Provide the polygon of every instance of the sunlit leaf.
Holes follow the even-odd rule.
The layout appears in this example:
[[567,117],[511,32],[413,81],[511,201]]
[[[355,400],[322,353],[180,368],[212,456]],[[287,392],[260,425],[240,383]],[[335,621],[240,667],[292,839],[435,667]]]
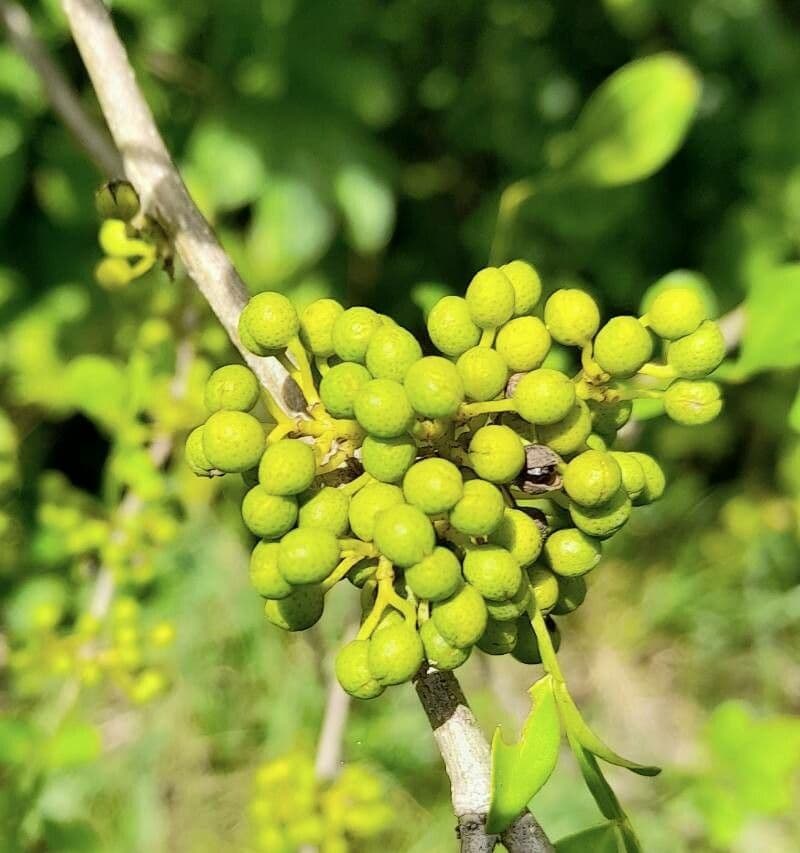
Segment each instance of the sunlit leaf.
[[23,720],[3,716],[0,720],[0,765],[7,764],[19,765],[28,761],[33,750],[36,736],[33,727]]
[[395,220],[395,207],[394,198],[389,186],[371,171],[358,165],[353,165],[343,168],[335,180],[335,191],[337,200],[345,216],[348,237],[357,251],[364,253],[373,253],[383,248],[390,238]]
[[47,747],[44,751],[45,760],[50,769],[61,769],[74,767],[89,763],[99,756],[101,749],[100,733],[95,727],[85,723],[73,723],[63,725],[48,742]]

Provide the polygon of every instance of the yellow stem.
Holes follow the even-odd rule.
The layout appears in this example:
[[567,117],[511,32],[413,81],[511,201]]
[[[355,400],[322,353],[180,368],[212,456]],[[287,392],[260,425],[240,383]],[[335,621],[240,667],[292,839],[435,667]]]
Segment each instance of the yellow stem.
[[483,330],[478,346],[488,348],[493,346],[497,330],[496,328],[489,328]]
[[513,400],[506,398],[485,402],[467,403],[461,404],[458,410],[457,416],[459,420],[464,421],[476,416],[484,414],[510,412],[516,411]]
[[358,492],[362,488],[375,480],[372,476],[365,471],[363,474],[346,484],[338,488],[345,494],[351,496]]
[[639,374],[659,379],[670,380],[676,378],[676,371],[671,365],[665,364],[658,364],[650,362],[643,365],[638,372]]
[[321,402],[320,401],[308,356],[298,336],[294,337],[289,343],[287,348],[289,353],[297,365],[300,376],[300,387],[303,392],[309,407],[312,407]]
[[327,358],[319,356],[315,356],[314,361],[316,367],[321,376],[323,376],[330,370],[330,366]]
[[345,578],[351,568],[363,559],[362,555],[352,555],[344,558],[327,578],[321,584],[323,591],[327,592],[341,580]]

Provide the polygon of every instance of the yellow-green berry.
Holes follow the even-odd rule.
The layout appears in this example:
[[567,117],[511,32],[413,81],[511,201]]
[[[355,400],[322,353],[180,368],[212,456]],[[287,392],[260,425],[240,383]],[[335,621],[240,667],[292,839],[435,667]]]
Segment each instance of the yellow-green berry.
[[206,456],[203,447],[203,426],[201,425],[192,430],[186,439],[185,448],[185,458],[188,464],[194,473],[200,476],[208,476],[209,472],[213,469],[213,466]]
[[368,699],[375,698],[383,692],[384,688],[373,675],[369,669],[368,658],[370,642],[362,639],[349,642],[340,649],[336,657],[335,666],[335,672],[340,685],[348,694],[360,699]]
[[600,322],[599,308],[593,298],[584,291],[575,288],[558,290],[550,296],[545,305],[544,314],[545,324],[553,339],[559,343],[570,346],[582,346],[592,339],[598,330]]
[[596,450],[588,450],[578,455],[569,462],[563,475],[563,485],[566,492],[573,501],[587,507],[591,507],[606,503],[617,492],[621,484],[621,470],[615,458],[610,454]]
[[463,567],[464,578],[485,598],[492,601],[503,601],[512,597],[516,592],[523,576],[519,564],[506,549],[495,545],[488,544],[468,548],[464,558]]
[[316,470],[314,454],[311,446],[297,439],[282,439],[268,447],[261,458],[259,466],[259,482],[270,493],[278,495],[298,495],[310,488],[313,482]]
[[613,440],[618,430],[622,428],[629,420],[632,413],[632,400],[623,400],[610,402],[589,400],[587,402],[592,418],[592,427],[594,432],[604,437]]
[[678,423],[689,426],[694,426],[708,423],[716,418],[720,414],[723,405],[720,388],[715,382],[704,380],[693,381],[680,379],[674,382],[664,393],[664,405],[666,413],[670,418]]
[[568,456],[577,452],[584,447],[587,439],[591,433],[592,426],[591,415],[585,401],[577,400],[575,405],[563,420],[551,425],[543,425],[538,428],[538,436],[540,441],[546,444],[554,451],[562,456]]
[[513,285],[502,271],[494,267],[488,267],[478,272],[473,278],[468,286],[465,299],[473,321],[480,329],[494,329],[506,323],[514,314],[515,302],[515,293]]
[[663,471],[658,463],[652,456],[639,452],[630,452],[626,454],[640,464],[644,477],[644,487],[639,495],[634,501],[636,505],[643,505],[651,503],[661,498],[666,486],[666,479]]
[[419,343],[411,333],[397,325],[384,325],[376,330],[372,336],[366,351],[366,366],[373,377],[402,382],[410,366],[422,357],[422,351]]
[[530,598],[530,587],[527,576],[523,573],[522,579],[518,588],[514,595],[510,598],[499,602],[486,601],[489,617],[497,621],[510,621],[515,620],[526,611]]
[[542,287],[539,274],[533,266],[522,260],[515,260],[503,265],[499,268],[510,281],[514,289],[515,298],[514,303],[514,316],[520,316],[530,314],[537,304],[541,296]]
[[599,562],[601,558],[601,546],[599,541],[591,538],[578,529],[572,528],[567,528],[553,532],[547,539],[544,546],[544,555],[551,569],[559,576],[572,577],[582,575],[592,570]]
[[509,653],[514,649],[517,641],[517,623],[513,621],[496,621],[490,618],[483,634],[476,644],[478,648],[486,654],[493,655],[501,655]]
[[706,309],[699,294],[691,288],[677,287],[663,289],[654,298],[647,315],[650,326],[656,334],[667,340],[674,340],[693,333],[707,317]]
[[257,345],[265,350],[283,350],[299,332],[299,320],[296,310],[287,297],[280,293],[267,291],[256,295],[249,300],[240,317],[240,327],[244,327]]
[[[530,665],[540,664],[542,661],[537,638],[532,628],[530,620],[526,616],[519,619],[517,623],[518,630],[517,641],[515,646],[511,653],[514,658],[522,663]],[[554,650],[558,652],[561,642],[560,633],[555,623],[548,619],[547,627]]]
[[520,416],[530,423],[540,425],[557,424],[569,414],[575,404],[576,396],[574,383],[562,372],[548,368],[539,368],[523,376],[516,385],[513,392],[513,403]]
[[265,602],[264,612],[267,619],[276,626],[289,631],[299,631],[306,630],[311,627],[321,618],[324,607],[324,593],[321,587],[314,585],[305,585],[292,590],[291,594],[285,598],[278,600],[269,600]]
[[409,368],[404,381],[406,393],[413,409],[424,418],[448,418],[454,416],[464,399],[464,388],[456,365],[444,358],[436,356],[428,356],[417,361]]
[[458,531],[470,536],[488,536],[499,526],[503,519],[505,504],[502,494],[497,487],[481,479],[475,479],[464,482],[462,497],[452,509],[449,516],[449,522]]
[[247,491],[243,499],[241,511],[244,522],[248,529],[254,534],[265,539],[278,539],[295,526],[298,514],[297,500],[292,496],[275,495],[268,492],[262,485],[257,485]]
[[334,353],[332,334],[335,322],[344,312],[343,306],[334,299],[324,298],[311,302],[303,311],[300,317],[300,338],[304,348],[315,356],[322,358],[330,358]]
[[373,379],[362,386],[357,393],[354,403],[354,414],[359,423],[368,434],[385,439],[397,437],[407,432],[413,422],[414,414],[404,388],[399,382],[387,379]]
[[495,424],[482,427],[475,432],[469,446],[469,462],[479,477],[493,483],[508,483],[513,481],[523,468],[525,461],[525,452],[519,436],[509,426]]
[[256,377],[249,369],[242,365],[231,364],[221,367],[213,372],[206,383],[204,396],[205,406],[212,413],[221,410],[226,410],[248,412],[253,408],[258,400],[259,392],[259,386]]
[[463,492],[463,480],[459,469],[450,461],[439,458],[428,458],[415,463],[407,472],[403,481],[403,490],[406,501],[429,515],[433,515],[448,511],[461,499]]
[[349,528],[349,509],[350,499],[342,490],[325,485],[321,490],[306,497],[301,504],[298,516],[298,527],[322,528],[330,531],[336,536],[343,536]]
[[420,668],[424,659],[424,651],[421,639],[415,628],[404,621],[374,633],[369,642],[368,661],[370,672],[383,685],[399,684],[410,680]]
[[543,567],[536,566],[530,568],[527,573],[531,589],[533,593],[537,608],[545,614],[553,609],[557,602],[559,595],[559,581],[553,572]]
[[538,317],[526,316],[512,319],[499,330],[495,342],[495,347],[512,372],[527,372],[540,367],[549,352],[551,341],[550,335],[544,324]]
[[724,338],[718,324],[712,321],[704,321],[694,332],[670,343],[667,353],[667,362],[675,371],[678,376],[687,379],[699,379],[712,373],[721,363],[725,356],[726,346]]
[[382,439],[368,434],[364,439],[361,449],[361,460],[364,470],[377,480],[386,483],[396,483],[401,481],[406,472],[413,464],[417,455],[417,446],[411,437],[406,435],[388,439]]
[[352,362],[346,362],[332,366],[322,378],[319,387],[320,397],[329,414],[336,418],[354,418],[354,401],[360,389],[372,379],[371,375],[363,365]]
[[541,551],[543,543],[542,534],[538,525],[527,513],[516,509],[506,508],[501,523],[490,535],[489,541],[509,551],[520,566],[524,567],[529,565],[537,559]]
[[367,307],[354,307],[346,310],[336,319],[332,331],[332,340],[335,353],[342,361],[364,363],[368,346],[371,339],[376,330],[383,325],[383,320],[377,313]]
[[374,538],[375,544],[382,554],[395,565],[404,568],[412,566],[431,554],[435,545],[435,533],[432,523],[422,511],[410,505],[404,504],[380,511],[375,518],[374,527]]
[[456,593],[446,600],[434,604],[432,610],[432,620],[441,637],[451,646],[464,649],[475,644],[485,631],[488,618],[488,611],[483,597],[474,587],[467,583],[460,587]]
[[600,539],[605,539],[614,535],[629,519],[632,507],[631,500],[624,488],[620,486],[617,492],[607,501],[601,505],[589,506],[583,506],[574,502],[570,504],[570,515],[575,526],[587,535]]
[[260,541],[255,547],[251,555],[249,566],[249,575],[251,584],[259,595],[268,599],[282,599],[291,594],[293,588],[282,576],[278,568],[278,560],[279,544],[275,542]]
[[417,598],[432,601],[444,600],[454,594],[462,583],[461,564],[453,552],[446,548],[438,546],[427,557],[405,570],[405,580],[408,586]]
[[219,411],[210,416],[203,427],[202,438],[203,451],[212,467],[228,473],[240,473],[257,465],[264,451],[266,439],[262,424],[252,415],[237,411]]
[[429,619],[421,625],[419,631],[425,652],[425,656],[430,665],[441,671],[448,671],[458,668],[470,657],[471,647],[463,648],[458,648],[447,643],[437,629],[433,620]]
[[502,356],[496,350],[485,347],[476,346],[469,349],[459,356],[456,365],[462,381],[466,398],[473,401],[486,401],[491,400],[498,396],[505,388],[508,376],[508,368]]
[[612,456],[619,466],[622,480],[622,484],[629,497],[633,500],[639,497],[645,489],[645,475],[641,464],[633,453],[618,451],[612,451],[610,455]]
[[582,604],[586,596],[587,587],[585,578],[581,576],[569,578],[564,577],[558,578],[559,592],[558,600],[552,611],[553,615],[565,615],[574,611]]
[[337,538],[331,531],[318,528],[297,528],[287,533],[281,540],[278,556],[278,568],[285,580],[293,585],[315,584],[325,579],[336,567],[340,558],[340,546]]
[[428,333],[435,347],[441,352],[450,357],[457,357],[478,343],[482,332],[473,321],[466,300],[461,297],[450,295],[442,298],[432,308],[427,319]]
[[403,504],[404,500],[402,490],[397,486],[379,482],[369,484],[359,490],[350,500],[349,518],[351,529],[358,538],[364,541],[373,541],[375,517],[378,513],[385,509]]
[[652,357],[653,343],[650,333],[636,317],[621,316],[610,319],[596,335],[593,347],[593,357],[600,367],[614,378],[628,378],[636,374],[643,365]]

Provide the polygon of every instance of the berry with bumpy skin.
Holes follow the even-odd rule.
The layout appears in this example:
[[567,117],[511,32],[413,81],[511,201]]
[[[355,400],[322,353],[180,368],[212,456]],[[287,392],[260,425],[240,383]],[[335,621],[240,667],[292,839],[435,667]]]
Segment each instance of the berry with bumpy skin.
[[527,570],[528,577],[537,608],[545,614],[553,609],[559,599],[559,581],[554,573],[543,567],[535,566]]
[[373,675],[369,668],[368,659],[370,644],[369,640],[360,640],[356,639],[344,645],[337,654],[335,664],[335,671],[337,679],[345,692],[356,698],[363,699],[375,698],[383,692],[384,688]]
[[364,470],[377,480],[387,483],[396,483],[401,481],[406,472],[413,464],[417,455],[417,445],[410,436],[400,436],[389,439],[381,439],[367,434],[361,448],[361,460]]
[[300,338],[304,348],[317,357],[326,358],[333,356],[334,350],[332,335],[334,323],[344,312],[343,306],[334,299],[326,298],[321,298],[310,303],[303,311],[300,317]]
[[403,504],[404,500],[402,491],[398,486],[382,483],[369,483],[355,494],[350,501],[349,518],[351,529],[358,538],[366,542],[373,540],[375,520],[378,513],[385,509]]
[[273,495],[260,485],[256,485],[247,492],[243,499],[241,510],[243,520],[248,529],[254,534],[265,539],[278,539],[294,527],[298,516],[297,500],[292,496]]
[[340,558],[340,547],[336,536],[331,531],[318,528],[297,528],[286,534],[281,541],[278,556],[278,568],[285,580],[293,585],[315,584],[325,579],[336,567]]
[[210,416],[203,427],[202,438],[203,451],[212,467],[228,473],[240,473],[257,465],[264,452],[266,440],[262,424],[250,414],[236,411],[219,411]]
[[544,555],[551,569],[559,576],[573,577],[585,574],[595,568],[601,558],[601,546],[599,542],[591,538],[578,529],[571,528],[556,531],[549,536],[544,545]]
[[363,365],[352,362],[346,362],[332,366],[320,381],[319,392],[322,402],[329,414],[336,418],[354,418],[354,401],[361,388],[371,380],[371,376],[369,372]]
[[321,587],[314,585],[306,585],[292,590],[291,594],[285,598],[278,600],[269,600],[265,602],[264,612],[267,619],[276,626],[289,631],[299,631],[306,630],[314,625],[321,618],[324,607],[324,593]]
[[516,592],[512,598],[499,602],[486,601],[489,617],[497,621],[508,621],[515,620],[526,611],[530,598],[530,588],[527,576],[523,573],[522,579]]
[[480,479],[473,479],[464,483],[462,497],[450,512],[449,522],[456,530],[470,536],[489,536],[503,520],[505,503],[501,492],[492,484]]
[[552,294],[545,304],[544,315],[545,324],[553,339],[562,344],[570,346],[582,346],[594,337],[600,325],[600,314],[596,302],[588,293],[578,289],[561,289]]
[[503,655],[511,652],[516,645],[518,628],[516,621],[495,621],[489,618],[485,631],[476,644],[479,649],[488,655]]
[[635,456],[631,453],[619,451],[612,451],[610,454],[618,464],[620,469],[622,484],[629,497],[633,500],[639,497],[642,493],[645,487],[645,477],[642,466]]
[[[542,660],[537,640],[529,619],[525,616],[520,618],[517,624],[518,629],[517,642],[511,653],[514,658],[522,663],[530,665],[540,664]],[[552,623],[547,625],[553,647],[556,652],[560,648],[561,640],[560,633],[556,625]]]
[[667,352],[667,362],[675,371],[678,376],[687,379],[699,379],[712,373],[723,361],[726,349],[725,341],[718,324],[712,321],[704,321],[696,331],[671,343]]
[[248,412],[255,406],[259,396],[259,385],[255,376],[245,365],[231,364],[219,368],[212,373],[205,386],[204,399],[206,408],[212,413],[221,410]]
[[514,290],[514,316],[520,316],[530,314],[540,299],[542,287],[539,274],[533,266],[521,260],[515,260],[501,266],[500,270],[510,281]]
[[476,589],[467,583],[461,586],[455,594],[445,601],[434,603],[432,610],[432,620],[441,637],[450,645],[462,649],[468,648],[476,643],[484,633],[488,619],[488,612],[484,599]]
[[368,346],[373,335],[383,324],[383,319],[374,310],[364,307],[354,307],[346,310],[336,319],[332,331],[332,341],[335,354],[343,361],[364,364]]
[[563,475],[563,487],[567,494],[574,502],[587,507],[591,507],[606,503],[619,490],[622,480],[620,467],[612,455],[598,450],[588,450],[578,455],[569,462]]
[[640,494],[634,501],[637,506],[649,504],[661,498],[666,486],[666,479],[661,467],[652,456],[639,452],[629,452],[628,455],[637,461],[641,467],[644,475],[644,487]]
[[568,456],[577,452],[585,446],[587,439],[591,433],[591,416],[587,404],[582,400],[577,400],[575,406],[563,420],[551,425],[543,425],[538,428],[538,437],[541,443],[547,444],[553,451],[563,456]]
[[468,287],[465,296],[472,320],[480,329],[493,329],[503,325],[513,316],[515,307],[515,292],[512,284],[502,271],[494,267],[488,267],[475,274]]
[[286,438],[278,441],[268,447],[261,458],[259,466],[259,481],[266,490],[275,495],[298,495],[305,491],[312,485],[316,470],[316,464],[311,446],[299,440]]
[[591,414],[593,431],[604,437],[614,438],[618,430],[628,423],[631,417],[633,405],[631,400],[623,400],[610,402],[589,400],[587,404]]
[[436,537],[433,526],[425,514],[415,507],[403,504],[381,512],[376,516],[374,526],[374,538],[375,544],[382,554],[393,564],[402,568],[407,568],[419,562],[434,551]]
[[422,665],[424,658],[423,644],[415,628],[404,622],[374,633],[369,642],[368,661],[370,672],[383,686],[403,683],[410,680]]
[[706,309],[699,294],[691,288],[677,287],[664,289],[654,298],[647,315],[650,326],[657,335],[667,340],[674,340],[692,334],[707,317]]
[[237,332],[244,347],[250,352],[261,357],[270,355],[272,351],[259,345],[246,326],[242,322],[242,317],[240,316]]
[[244,329],[260,348],[270,351],[285,349],[290,342],[298,333],[300,325],[296,310],[288,298],[280,293],[268,291],[257,294],[248,301],[240,316],[239,327]]
[[550,335],[542,321],[538,317],[526,316],[512,319],[499,330],[495,343],[495,348],[505,361],[512,372],[526,372],[540,367],[549,351],[551,343]]
[[559,588],[559,595],[558,600],[552,611],[553,615],[565,615],[570,613],[577,609],[583,602],[586,596],[587,588],[585,578],[579,575],[578,577],[568,578],[563,577],[558,580]]
[[397,325],[386,325],[377,329],[371,337],[366,353],[366,366],[373,377],[402,382],[410,366],[422,357],[422,350],[416,338],[408,331]]
[[680,379],[674,382],[664,393],[664,405],[666,413],[675,422],[688,426],[694,426],[706,424],[713,420],[720,414],[723,405],[719,386],[714,382],[706,380],[693,381]]
[[278,600],[285,598],[291,594],[293,588],[282,576],[278,568],[278,560],[279,544],[275,542],[260,541],[254,548],[250,558],[249,569],[250,582],[260,596],[265,598]]
[[573,502],[570,506],[570,514],[573,522],[578,529],[590,536],[600,539],[607,539],[616,533],[629,519],[632,509],[631,499],[621,485],[617,492],[604,504],[588,507]]
[[482,402],[494,399],[502,392],[506,385],[508,374],[508,368],[503,358],[496,350],[485,347],[476,346],[469,349],[459,357],[456,366],[462,381],[466,398],[473,401]]
[[201,425],[190,432],[186,440],[185,447],[185,458],[192,471],[197,475],[206,477],[213,468],[213,466],[206,456],[203,447],[203,426]]
[[437,629],[432,619],[429,619],[420,626],[419,631],[426,657],[430,665],[441,671],[451,671],[464,664],[471,654],[471,647],[463,648],[457,648],[446,642]]
[[408,430],[414,418],[414,413],[402,384],[393,380],[385,379],[372,379],[360,388],[355,398],[354,409],[355,418],[367,433],[385,439],[398,437]]
[[446,359],[438,356],[428,356],[417,361],[409,368],[404,381],[404,386],[413,409],[420,415],[426,418],[448,418],[453,416],[464,399],[464,390],[460,375],[455,365]]
[[472,320],[466,301],[461,297],[449,295],[439,300],[432,308],[427,319],[427,330],[433,344],[441,352],[448,356],[455,358],[477,344],[481,335],[480,329]]
[[490,543],[497,545],[507,550],[521,567],[528,566],[537,559],[541,551],[543,543],[542,534],[538,525],[527,513],[516,509],[506,508],[501,523],[491,534],[489,538]]
[[518,563],[507,550],[501,547],[487,544],[468,548],[464,558],[463,567],[464,578],[486,599],[492,601],[504,601],[510,599],[517,591],[522,578],[522,572]]
[[636,374],[643,365],[652,357],[653,343],[650,333],[636,317],[621,316],[610,319],[596,335],[593,346],[593,357],[600,367],[612,377],[628,378]]
[[350,500],[347,494],[337,488],[326,486],[319,491],[308,496],[301,504],[298,516],[298,524],[300,528],[308,527],[328,530],[336,536],[343,536],[349,528],[349,508]]
[[428,458],[415,463],[407,472],[403,481],[403,490],[406,501],[429,515],[433,515],[448,511],[461,499],[463,492],[463,480],[459,469],[450,461],[439,458]]
[[471,465],[480,478],[493,483],[508,483],[513,481],[521,471],[525,463],[525,452],[520,438],[510,427],[496,424],[482,427],[475,432],[470,442],[468,455]]
[[567,416],[575,405],[576,397],[574,383],[562,372],[548,368],[540,368],[529,373],[521,378],[515,387],[512,395],[515,408],[522,418],[531,423],[538,425],[557,424]]
[[446,548],[437,545],[432,553],[419,562],[405,570],[405,580],[408,586],[417,598],[432,601],[439,601],[448,598],[456,592],[462,581],[460,562],[453,552]]

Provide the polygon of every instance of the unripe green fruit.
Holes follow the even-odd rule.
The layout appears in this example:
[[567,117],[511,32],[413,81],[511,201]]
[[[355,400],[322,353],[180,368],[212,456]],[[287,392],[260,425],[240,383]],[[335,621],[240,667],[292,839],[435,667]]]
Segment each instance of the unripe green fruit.
[[604,437],[614,438],[617,431],[623,427],[630,419],[632,412],[632,400],[623,400],[611,402],[589,400],[587,404],[591,414],[593,431]]
[[558,600],[552,611],[553,615],[565,615],[574,611],[582,604],[586,596],[587,587],[586,582],[584,577],[578,577],[568,578],[562,577],[558,579],[559,589],[559,595]]
[[420,415],[425,418],[448,418],[453,416],[464,399],[464,388],[458,371],[455,365],[446,359],[436,356],[428,356],[417,361],[409,368],[404,381],[404,386],[412,407]]
[[504,601],[512,598],[518,589],[522,578],[522,572],[518,563],[507,550],[498,546],[489,544],[471,547],[467,550],[463,564],[464,577],[486,599],[492,601]]
[[332,340],[335,354],[343,361],[364,364],[366,357],[366,353],[370,340],[377,329],[384,323],[377,313],[366,307],[354,307],[346,310],[336,319],[332,331]]
[[404,616],[397,610],[388,607],[383,613],[373,633],[376,633],[389,627],[404,624],[405,620]]
[[493,655],[503,655],[511,652],[517,643],[517,623],[513,621],[496,621],[489,619],[484,633],[475,645],[486,654]]
[[720,414],[723,405],[720,388],[716,383],[706,380],[693,381],[680,379],[674,382],[664,393],[664,405],[666,413],[670,418],[678,423],[688,426],[695,426],[708,423],[716,418]]
[[404,504],[380,512],[375,518],[374,529],[374,542],[381,553],[395,565],[404,568],[412,566],[431,554],[435,545],[435,534],[433,526],[425,514],[415,507]]
[[[511,653],[514,658],[524,664],[533,665],[540,664],[542,660],[537,640],[529,619],[521,616],[517,624],[518,631],[517,642]],[[553,648],[557,652],[561,644],[561,635],[556,625],[552,623],[547,626]]]
[[724,338],[718,324],[712,321],[704,321],[696,331],[671,343],[667,353],[667,362],[676,372],[679,377],[690,379],[698,379],[709,375],[720,365],[725,356],[726,346]]
[[266,448],[259,465],[259,481],[266,490],[275,495],[297,495],[307,490],[312,485],[316,470],[316,464],[311,446],[299,440],[286,438],[278,441]]
[[206,408],[212,413],[221,410],[226,410],[248,412],[255,406],[259,396],[259,386],[255,375],[246,367],[242,365],[232,364],[221,367],[213,372],[206,383],[204,398]]
[[576,397],[574,383],[564,374],[559,371],[548,368],[540,368],[529,373],[521,378],[513,391],[513,401],[516,409],[520,416],[530,423],[540,425],[557,424],[567,416],[575,405]]
[[491,534],[489,538],[490,542],[507,550],[521,567],[528,566],[537,559],[541,551],[543,543],[542,535],[539,527],[531,517],[521,510],[506,508],[501,523]]
[[520,316],[530,314],[540,299],[542,290],[540,276],[533,266],[521,260],[515,260],[503,265],[499,268],[509,280],[513,287],[515,296],[514,307],[514,316]]
[[638,462],[644,474],[644,488],[634,502],[637,506],[651,503],[661,498],[664,492],[666,484],[666,478],[660,466],[652,456],[638,452],[631,452],[627,455]]
[[239,322],[240,328],[244,327],[257,345],[265,350],[278,350],[285,349],[289,343],[298,333],[300,325],[296,310],[288,298],[280,293],[267,291],[258,294],[251,298],[243,310]]
[[335,418],[354,418],[354,401],[361,388],[371,380],[371,375],[363,365],[349,362],[335,365],[322,377],[319,388],[320,397],[327,411]]
[[264,612],[267,619],[276,626],[289,631],[299,631],[306,630],[311,627],[321,618],[324,607],[324,593],[321,587],[314,585],[308,585],[294,589],[290,595],[280,600],[269,600],[265,602]]
[[476,346],[469,349],[459,357],[456,366],[464,388],[465,395],[469,400],[481,402],[491,400],[498,396],[505,388],[508,376],[508,368],[503,358],[496,350],[485,347]]
[[415,463],[407,472],[403,481],[403,490],[406,501],[429,515],[433,515],[448,511],[461,499],[463,492],[463,480],[459,469],[450,461],[439,458],[428,458]]
[[600,321],[599,309],[594,299],[585,292],[577,289],[561,289],[552,294],[545,304],[544,314],[545,324],[553,339],[562,344],[570,346],[582,346],[594,337],[599,327]]
[[139,198],[133,185],[127,181],[119,180],[105,183],[95,192],[95,205],[98,213],[102,219],[117,219],[128,223],[136,216],[140,208]]
[[619,490],[622,480],[620,467],[612,455],[596,450],[589,450],[580,454],[570,461],[563,475],[564,490],[573,501],[583,506],[591,507],[606,503]]
[[404,500],[402,491],[398,486],[382,483],[371,483],[358,491],[350,500],[349,519],[351,528],[354,534],[360,539],[367,542],[373,540],[375,519],[378,513],[385,509],[403,504]]
[[266,440],[262,424],[253,416],[243,412],[233,411],[220,411],[211,415],[204,425],[202,435],[202,447],[206,457],[212,467],[228,473],[240,473],[257,465],[264,452]]
[[427,318],[427,330],[433,344],[441,352],[450,357],[457,357],[478,343],[481,335],[480,329],[472,320],[466,300],[457,296],[445,296],[434,305]]
[[459,667],[470,657],[471,647],[463,648],[457,648],[446,642],[437,629],[431,618],[421,625],[419,630],[426,657],[430,665],[441,671],[450,671]]
[[462,497],[450,512],[449,522],[458,531],[470,536],[489,536],[503,520],[505,504],[502,494],[495,486],[481,479],[473,479],[464,483]]
[[505,361],[512,372],[526,372],[540,367],[548,353],[551,343],[551,338],[543,322],[537,317],[526,316],[512,319],[499,330],[495,343],[495,348]]
[[308,496],[302,503],[299,510],[298,521],[298,527],[322,528],[330,531],[336,536],[343,536],[349,528],[349,508],[350,500],[347,494],[336,488],[326,486],[319,491]]
[[453,552],[446,548],[439,546],[434,548],[433,552],[418,563],[405,570],[405,580],[408,586],[417,598],[432,601],[444,600],[454,594],[462,583],[461,564]]
[[344,312],[344,308],[335,299],[324,298],[313,301],[303,311],[300,318],[300,338],[304,348],[316,356],[322,358],[330,358],[334,353],[332,334],[335,322]]
[[377,480],[387,483],[396,483],[401,481],[406,472],[413,464],[417,455],[417,445],[410,436],[400,436],[389,439],[381,439],[367,434],[361,448],[361,460],[364,470]]
[[353,640],[342,647],[337,654],[335,664],[335,671],[337,679],[345,692],[359,699],[368,699],[375,698],[383,692],[384,688],[372,674],[369,668],[368,659],[370,644],[369,640]]
[[248,351],[256,355],[263,357],[271,354],[272,350],[261,346],[255,339],[247,326],[242,323],[243,315],[240,315],[237,331],[242,344]]
[[590,536],[600,539],[606,539],[615,534],[629,519],[632,509],[631,499],[621,485],[617,492],[604,504],[593,506],[583,506],[573,502],[570,506],[570,513],[573,523],[583,532]]
[[244,523],[253,534],[265,539],[278,539],[294,527],[298,514],[297,500],[292,496],[282,496],[270,494],[262,485],[256,485],[245,494],[242,504],[241,511]]
[[455,594],[448,599],[434,604],[432,610],[432,620],[441,637],[450,645],[462,649],[468,648],[476,643],[484,633],[488,619],[488,613],[484,599],[478,591],[469,584],[463,584]]
[[422,357],[422,351],[419,343],[411,333],[397,325],[386,325],[377,329],[371,337],[366,353],[366,366],[373,377],[402,382],[410,366]]
[[559,582],[554,573],[543,567],[536,566],[528,569],[527,574],[537,607],[541,612],[546,613],[553,609],[559,597]]
[[206,456],[203,446],[203,426],[201,425],[190,432],[186,440],[185,447],[185,458],[188,464],[194,473],[201,476],[208,475],[208,472],[212,470],[213,466]]
[[541,442],[548,445],[552,450],[562,456],[568,456],[577,452],[584,447],[587,439],[591,433],[591,416],[588,408],[584,401],[578,399],[575,405],[564,419],[555,424],[538,426],[538,437]]
[[593,358],[605,372],[615,378],[628,378],[636,374],[643,365],[651,358],[653,350],[653,342],[649,332],[636,317],[621,316],[610,319],[597,334],[594,341],[593,350]]
[[598,541],[589,537],[579,530],[572,528],[567,528],[553,532],[547,539],[544,546],[544,555],[551,569],[559,576],[572,577],[582,575],[592,570],[599,562],[601,558],[601,546]]
[[255,546],[251,555],[249,566],[249,575],[251,583],[259,595],[265,598],[276,600],[286,598],[292,591],[292,586],[283,578],[278,568],[278,561],[279,543],[262,541]]
[[282,576],[292,585],[314,584],[323,581],[336,567],[340,558],[340,547],[336,536],[328,530],[317,528],[297,528],[287,533],[281,541],[278,556],[278,567]]
[[395,438],[405,433],[410,427],[414,418],[414,413],[402,384],[393,380],[385,379],[373,379],[362,386],[355,397],[354,408],[355,417],[366,432],[379,438]]
[[524,572],[519,586],[513,597],[500,602],[486,601],[488,616],[496,621],[510,621],[515,620],[526,611],[530,600],[530,589],[527,577]]
[[525,452],[519,436],[509,427],[502,425],[488,425],[477,430],[473,436],[469,446],[469,462],[479,477],[493,483],[508,483],[514,480],[523,468],[525,461]]
[[368,660],[369,668],[374,677],[383,685],[399,684],[410,680],[420,668],[424,659],[424,649],[418,633],[412,626],[405,622],[400,624],[393,625],[373,634],[369,642]]
[[633,500],[640,496],[645,488],[645,477],[642,466],[635,456],[631,453],[616,451],[612,451],[610,455],[612,456],[619,466],[621,473],[622,484],[629,497]]
[[698,293],[691,288],[678,287],[665,289],[656,295],[648,312],[649,324],[655,333],[666,340],[674,340],[693,333],[707,317],[706,309]]
[[478,272],[473,278],[466,291],[466,300],[470,315],[475,324],[482,329],[492,329],[501,326],[513,316],[515,305],[515,294],[514,287],[504,273],[494,267],[488,267]]

